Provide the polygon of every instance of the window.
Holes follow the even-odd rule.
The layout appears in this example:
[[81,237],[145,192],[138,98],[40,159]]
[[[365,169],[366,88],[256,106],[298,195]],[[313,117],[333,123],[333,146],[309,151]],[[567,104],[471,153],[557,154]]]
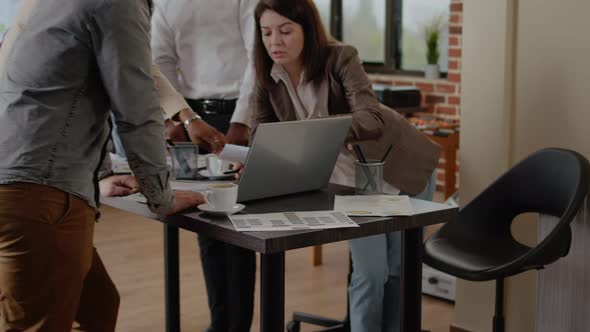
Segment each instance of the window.
[[439,40],[439,64],[442,72],[447,72],[448,30],[448,21],[450,0],[314,0],[319,10],[326,28],[338,39],[357,48],[368,70],[375,72],[391,72],[400,71],[413,72],[422,71],[426,61],[426,48],[424,38],[424,27],[438,18],[442,21]]
[[319,12],[324,26],[327,30],[328,31],[330,30],[331,18],[331,0],[314,0],[314,2]]
[[447,72],[448,54],[448,21],[450,2],[449,0],[405,0],[403,4],[401,22],[402,20],[401,63],[401,70],[422,70],[426,62],[426,49],[424,39],[424,25],[442,17],[439,41],[439,51],[440,53],[439,64],[441,72]]
[[8,28],[12,23],[16,15],[17,7],[19,3],[19,0],[3,0],[0,4],[0,41],[3,35]]

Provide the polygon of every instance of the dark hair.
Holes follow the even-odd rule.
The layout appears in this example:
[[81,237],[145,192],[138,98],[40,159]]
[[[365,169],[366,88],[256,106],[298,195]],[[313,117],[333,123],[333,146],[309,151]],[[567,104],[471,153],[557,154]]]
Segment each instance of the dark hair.
[[268,10],[272,10],[281,15],[302,26],[304,38],[303,59],[303,64],[308,82],[318,83],[322,78],[328,51],[328,46],[329,38],[324,28],[318,11],[312,0],[261,0],[255,8],[256,33],[253,50],[254,62],[257,78],[265,88],[269,88],[274,82],[270,76],[271,69],[273,65],[273,61],[268,54],[263,43],[260,23],[260,19],[263,13]]

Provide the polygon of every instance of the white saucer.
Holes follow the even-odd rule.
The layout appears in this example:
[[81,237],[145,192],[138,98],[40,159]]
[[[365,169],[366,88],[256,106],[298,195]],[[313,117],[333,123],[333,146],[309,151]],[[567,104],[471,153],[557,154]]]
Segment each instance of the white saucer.
[[199,174],[200,175],[211,180],[219,180],[233,178],[236,176],[233,174],[227,174],[215,175],[211,175],[208,170],[205,169],[198,172]]
[[208,213],[212,215],[225,216],[231,215],[236,213],[244,209],[246,205],[240,204],[236,204],[231,211],[224,211],[218,210],[214,208],[207,204],[202,204],[198,206],[199,209]]

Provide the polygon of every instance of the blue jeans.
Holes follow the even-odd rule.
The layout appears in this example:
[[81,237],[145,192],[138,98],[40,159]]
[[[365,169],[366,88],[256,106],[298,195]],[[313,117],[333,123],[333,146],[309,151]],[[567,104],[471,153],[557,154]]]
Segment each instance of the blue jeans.
[[124,149],[121,139],[117,130],[117,127],[115,119],[113,114],[111,113],[112,130],[111,131],[111,138],[114,146],[115,152],[118,156],[122,158],[127,159],[125,150]]
[[[401,251],[401,232],[393,232],[368,237],[350,240],[349,245],[353,266],[349,290],[351,332],[400,332],[400,287]],[[435,188],[435,175],[433,174],[424,191],[414,197],[426,200],[432,200]]]

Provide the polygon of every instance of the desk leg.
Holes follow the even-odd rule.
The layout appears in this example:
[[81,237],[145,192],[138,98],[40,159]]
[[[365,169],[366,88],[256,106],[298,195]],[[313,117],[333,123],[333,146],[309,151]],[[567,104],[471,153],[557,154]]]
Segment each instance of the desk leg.
[[322,265],[323,258],[322,255],[322,245],[315,245],[317,246],[310,247],[311,251],[311,258],[312,266],[318,266]]
[[422,282],[422,252],[423,230],[421,227],[406,230],[402,232],[402,253],[401,276],[401,324],[400,331],[417,332],[421,332],[421,304]]
[[284,297],[285,290],[284,286],[285,282],[285,252],[273,254],[261,254],[261,278],[260,282],[261,286],[261,315],[260,332],[273,332],[285,330],[284,317],[285,295]]
[[165,270],[165,306],[166,332],[180,332],[180,307],[179,284],[179,231],[177,227],[164,224],[164,248]]

